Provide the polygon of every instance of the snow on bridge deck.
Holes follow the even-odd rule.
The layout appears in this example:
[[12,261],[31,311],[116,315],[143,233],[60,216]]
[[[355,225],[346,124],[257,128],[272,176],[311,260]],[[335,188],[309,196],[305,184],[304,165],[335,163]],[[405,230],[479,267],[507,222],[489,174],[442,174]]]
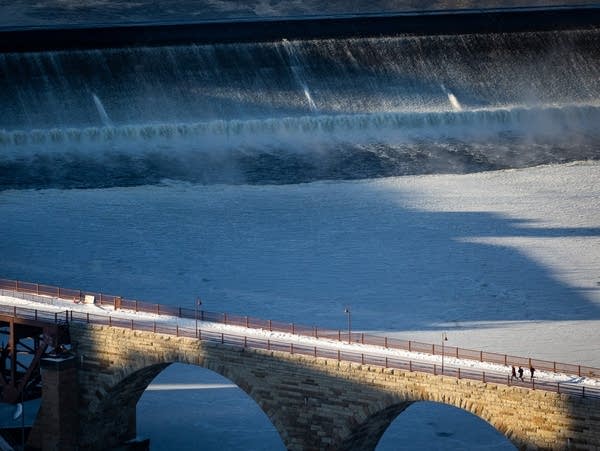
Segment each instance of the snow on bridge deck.
[[[440,369],[442,364],[446,368],[444,375],[454,376],[459,369],[467,371],[479,371],[494,382],[503,380],[507,383],[531,387],[528,368],[525,369],[525,382],[509,381],[510,373],[510,366],[468,359],[445,356],[442,363],[442,356],[353,342],[349,343],[343,340],[310,336],[294,333],[290,333],[198,320],[198,328],[205,337],[215,337],[219,334],[236,337],[281,343],[305,348],[314,347],[326,351],[338,351],[347,355],[352,354],[414,362],[416,368],[420,364],[429,366],[436,365]],[[12,293],[8,290],[2,290],[0,297],[0,309],[11,307],[24,308],[52,314],[70,312],[77,318],[77,314],[88,314],[93,317],[103,316],[116,320],[155,324],[159,327],[168,327],[172,330],[191,331],[192,335],[196,327],[196,319],[122,309],[115,309],[109,306],[90,303],[76,303],[72,301],[54,297],[16,292]],[[585,387],[585,394],[600,396],[600,379],[559,372],[554,372],[535,369],[535,388],[544,389],[544,382],[555,387],[557,383],[566,390],[576,389],[575,394]],[[341,337],[348,337],[347,333],[343,333]],[[555,388],[546,388],[555,392]]]

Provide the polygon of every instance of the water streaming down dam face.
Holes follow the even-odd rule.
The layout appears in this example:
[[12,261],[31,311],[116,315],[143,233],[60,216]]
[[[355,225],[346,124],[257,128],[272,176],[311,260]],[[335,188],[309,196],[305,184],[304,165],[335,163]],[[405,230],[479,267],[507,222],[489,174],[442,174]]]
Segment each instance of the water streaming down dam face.
[[156,183],[166,178],[203,183],[292,183],[322,179],[356,178],[436,172],[464,172],[599,157],[600,81],[600,32],[578,31],[294,41],[13,54],[0,54],[0,187],[87,187]]

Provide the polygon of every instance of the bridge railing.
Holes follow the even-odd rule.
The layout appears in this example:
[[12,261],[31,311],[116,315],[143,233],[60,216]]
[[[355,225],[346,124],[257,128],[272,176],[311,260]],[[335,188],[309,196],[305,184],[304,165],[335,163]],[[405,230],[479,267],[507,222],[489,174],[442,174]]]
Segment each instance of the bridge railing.
[[202,340],[240,348],[271,350],[348,362],[364,365],[374,365],[385,368],[447,376],[465,379],[527,388],[567,394],[579,397],[587,397],[600,399],[600,388],[593,388],[580,385],[532,379],[528,381],[512,380],[509,376],[496,372],[488,372],[451,365],[442,366],[423,361],[336,349],[296,343],[279,339],[260,338],[187,327],[183,327],[166,322],[138,319],[115,318],[108,315],[99,315],[70,310],[66,311],[52,312],[15,306],[0,305],[0,313],[11,317],[54,323],[61,323],[65,322],[93,324],[166,334],[180,337],[197,338]]
[[262,319],[245,316],[207,311],[128,299],[118,296],[80,290],[60,288],[53,286],[7,279],[0,279],[0,289],[33,295],[53,297],[80,302],[84,301],[86,295],[91,296],[98,305],[138,312],[151,313],[158,315],[165,315],[257,329],[279,332],[358,343],[427,354],[492,363],[508,366],[512,365],[541,370],[587,377],[600,377],[600,369],[588,366],[551,361],[478,350],[474,350],[439,344],[433,344],[357,332],[348,333],[348,331],[324,329],[313,326]]
[[16,306],[4,305],[0,305],[0,315],[6,315],[17,319],[30,320],[47,323],[54,323],[56,324],[68,322],[69,317],[67,311],[56,312],[52,312]]
[[69,321],[77,323],[99,324],[172,335],[179,337],[197,338],[206,341],[241,348],[269,350],[322,358],[334,359],[341,362],[349,362],[365,365],[373,365],[390,369],[398,369],[406,371],[448,376],[463,379],[500,384],[567,394],[580,397],[600,398],[600,389],[592,388],[574,384],[545,381],[540,381],[535,378],[528,381],[513,380],[506,374],[495,372],[486,372],[471,368],[464,368],[451,365],[439,365],[423,361],[336,349],[296,343],[280,339],[249,337],[244,335],[219,332],[212,330],[197,329],[156,321],[111,318],[103,315],[95,315],[74,311],[69,311]]

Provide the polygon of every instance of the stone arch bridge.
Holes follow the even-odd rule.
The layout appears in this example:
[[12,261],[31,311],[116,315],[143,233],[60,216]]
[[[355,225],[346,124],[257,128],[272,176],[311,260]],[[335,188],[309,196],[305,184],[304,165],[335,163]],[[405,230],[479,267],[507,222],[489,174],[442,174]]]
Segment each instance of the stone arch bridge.
[[153,378],[171,363],[178,362],[204,367],[227,377],[254,399],[277,429],[285,446],[291,450],[373,450],[389,424],[414,401],[434,401],[455,406],[482,418],[502,433],[519,449],[600,449],[600,400],[505,385],[341,361],[333,357],[316,357],[278,350],[254,349],[243,345],[233,346],[194,337],[184,337],[128,328],[74,322],[70,326],[73,357],[45,359],[42,364],[42,405],[29,439],[30,446],[40,449],[89,450],[116,448],[136,436],[136,403]]

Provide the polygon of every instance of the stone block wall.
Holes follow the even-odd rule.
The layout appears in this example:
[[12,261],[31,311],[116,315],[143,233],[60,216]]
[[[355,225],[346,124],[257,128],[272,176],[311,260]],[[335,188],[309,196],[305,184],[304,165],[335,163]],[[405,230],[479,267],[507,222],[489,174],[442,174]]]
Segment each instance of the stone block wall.
[[488,422],[521,449],[600,449],[600,400],[578,398],[541,391],[358,364],[282,352],[242,349],[185,338],[113,327],[72,325],[71,335],[80,365],[79,372],[80,445],[82,449],[99,449],[99,435],[105,430],[105,439],[114,444],[135,437],[135,405],[146,387],[158,373],[171,363],[178,362],[201,366],[212,370],[228,378],[251,396],[265,412],[279,432],[286,447],[292,450],[324,449],[357,450],[373,449],[388,426],[411,403],[421,401],[441,402],[469,411]]

